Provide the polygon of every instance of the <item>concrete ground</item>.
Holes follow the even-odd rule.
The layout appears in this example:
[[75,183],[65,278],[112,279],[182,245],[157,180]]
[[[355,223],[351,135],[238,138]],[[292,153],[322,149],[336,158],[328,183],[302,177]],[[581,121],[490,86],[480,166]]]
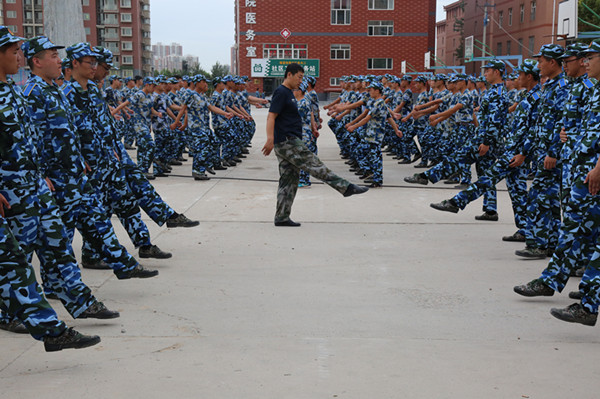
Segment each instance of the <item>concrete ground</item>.
[[[72,320],[58,301],[50,301],[64,320],[81,331],[101,335],[102,343],[90,349],[45,353],[42,344],[27,337],[0,332],[0,398],[208,398],[212,399],[397,398],[598,398],[600,340],[597,329],[558,321],[549,314],[550,307],[564,307],[573,302],[565,293],[578,287],[574,278],[562,295],[541,299],[526,299],[513,293],[512,287],[537,277],[548,261],[524,261],[512,254],[523,244],[502,242],[500,238],[515,231],[507,192],[499,191],[500,222],[476,222],[473,217],[481,212],[481,199],[457,215],[432,210],[428,204],[450,197],[456,190],[442,184],[410,187],[402,179],[416,170],[385,157],[385,187],[346,199],[322,183],[298,191],[292,217],[303,224],[301,228],[277,228],[272,225],[278,174],[275,154],[265,158],[260,151],[264,142],[266,110],[256,110],[257,132],[248,160],[204,183],[191,179],[191,161],[174,168],[173,177],[154,180],[157,190],[174,209],[202,222],[199,227],[188,229],[160,228],[145,216],[155,244],[175,255],[168,261],[144,261],[143,265],[161,270],[157,279],[119,281],[108,271],[82,270],[84,280],[108,306],[121,312],[119,320]],[[340,159],[334,137],[325,124],[319,143],[320,156],[336,173],[358,182]],[[133,252],[133,247],[119,224],[115,221],[121,241]],[[80,238],[76,238],[75,251],[80,255]]]

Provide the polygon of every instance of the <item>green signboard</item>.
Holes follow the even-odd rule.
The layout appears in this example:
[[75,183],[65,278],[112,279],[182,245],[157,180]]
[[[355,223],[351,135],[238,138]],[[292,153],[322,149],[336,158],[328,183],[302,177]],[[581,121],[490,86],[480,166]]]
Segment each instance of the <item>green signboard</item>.
[[284,77],[286,67],[291,63],[298,63],[303,67],[307,76],[319,77],[320,69],[320,59],[252,59],[251,68],[251,77],[256,78],[269,78]]

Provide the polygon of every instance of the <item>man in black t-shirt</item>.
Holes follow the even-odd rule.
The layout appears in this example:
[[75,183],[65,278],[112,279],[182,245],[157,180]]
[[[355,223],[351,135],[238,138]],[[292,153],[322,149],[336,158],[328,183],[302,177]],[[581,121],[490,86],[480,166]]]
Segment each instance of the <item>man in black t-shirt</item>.
[[298,88],[304,77],[304,69],[299,64],[293,63],[286,67],[284,83],[275,90],[272,98],[267,121],[267,141],[262,150],[264,155],[268,156],[274,148],[279,164],[279,170],[280,176],[277,197],[277,207],[274,221],[276,226],[285,226],[298,227],[300,223],[293,222],[290,218],[291,209],[298,187],[300,169],[304,170],[314,177],[321,180],[345,196],[345,197],[366,192],[368,188],[355,185],[336,175],[322,163],[320,159],[305,146],[302,140],[302,123],[293,91]]

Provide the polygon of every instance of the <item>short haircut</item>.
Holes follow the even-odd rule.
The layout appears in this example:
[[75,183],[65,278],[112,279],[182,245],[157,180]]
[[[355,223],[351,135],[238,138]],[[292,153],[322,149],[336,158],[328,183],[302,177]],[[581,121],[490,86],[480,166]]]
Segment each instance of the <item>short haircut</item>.
[[304,68],[300,65],[296,63],[290,63],[286,68],[284,77],[285,76],[287,79],[288,75],[289,74],[296,75],[297,73],[302,72],[304,73]]
[[137,76],[134,76],[133,81],[136,82],[143,79],[143,77],[139,75],[135,75]]
[[4,53],[12,46],[18,43],[19,42],[13,42],[9,43],[4,44],[6,45],[0,46],[0,52]]
[[47,50],[43,50],[30,57],[31,58],[27,58],[27,64],[30,70],[33,70],[34,65],[33,64],[33,59],[36,58],[40,59],[43,58]]
[[551,61],[552,60],[556,61],[558,66],[562,66],[563,60],[559,58],[554,58],[543,56],[547,61]]

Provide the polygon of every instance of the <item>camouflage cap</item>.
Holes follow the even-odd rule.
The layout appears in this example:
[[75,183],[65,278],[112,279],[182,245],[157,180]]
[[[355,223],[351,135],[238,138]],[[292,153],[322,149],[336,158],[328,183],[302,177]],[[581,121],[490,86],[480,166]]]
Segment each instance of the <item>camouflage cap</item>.
[[66,47],[56,45],[49,40],[46,36],[37,36],[26,41],[20,46],[24,54],[27,59],[32,58],[36,54],[42,51],[46,50],[57,49],[62,49]]
[[123,79],[123,82],[126,84],[134,79],[130,78],[132,77],[127,77]]
[[107,79],[109,83],[111,83],[116,80],[121,80],[121,78],[117,75],[112,75],[107,78]]
[[423,84],[427,83],[428,79],[427,77],[423,76],[419,76],[415,79],[415,82],[425,83]]
[[592,41],[587,49],[583,51],[584,54],[595,53],[599,53],[600,51],[600,39],[595,39],[597,40]]
[[8,27],[0,25],[0,47],[10,43],[17,43],[17,42],[26,40],[26,39],[15,35]]
[[313,86],[315,86],[317,81],[316,82],[316,78],[312,76],[307,76],[306,78],[308,82],[309,83]]
[[567,46],[565,51],[563,55],[559,58],[563,59],[575,56],[576,57],[582,57],[584,52],[588,47],[588,45],[587,44],[578,42],[579,43],[574,43]]
[[379,90],[380,92],[383,91],[383,87],[382,83],[377,81],[374,81],[368,85],[367,88],[370,88]]
[[233,76],[229,75],[227,75],[222,78],[223,83],[231,82],[235,81],[234,80]]
[[487,83],[487,81],[484,76],[480,76],[476,78],[476,82]]
[[102,64],[103,63],[108,65],[109,67],[114,68],[113,61],[113,53],[109,50],[106,48],[100,46],[96,46],[92,49],[98,54],[97,57],[98,63]]
[[200,74],[196,74],[198,75],[194,75],[191,80],[192,80],[193,83],[198,83],[202,81],[207,81],[206,77]]
[[538,64],[539,63],[535,60],[529,59],[525,59],[519,66],[516,70],[523,73],[528,74],[535,75],[533,76],[539,77],[540,71]]
[[563,47],[557,44],[546,44],[541,47],[540,52],[532,56],[536,58],[543,56],[547,58],[554,59],[560,59],[563,55],[565,51]]
[[405,75],[403,76],[402,76],[401,80],[409,82],[411,82],[413,78],[411,78],[413,77],[409,75]]
[[455,77],[456,81],[466,81],[470,78],[465,74],[456,74]]
[[444,74],[436,74],[435,76],[434,74],[433,80],[438,81],[446,81],[448,80],[448,76]]
[[74,44],[66,48],[67,57],[71,60],[77,60],[87,56],[95,57],[99,57],[99,54],[95,52],[93,48],[90,43],[86,42],[82,42],[80,43]]
[[155,85],[156,83],[155,79],[152,77],[146,77],[144,78],[143,79],[143,84],[146,85],[150,84]]
[[487,68],[496,69],[503,72],[503,70],[504,72],[506,67],[504,63],[504,62],[501,61],[496,59],[490,59],[487,64],[483,65],[483,68]]
[[63,57],[61,64],[63,69],[66,68],[71,68],[72,70],[72,60],[67,57],[65,57],[64,59]]
[[298,88],[299,90],[303,92],[303,93],[307,91],[308,87],[308,85],[307,81],[303,80],[300,84]]

